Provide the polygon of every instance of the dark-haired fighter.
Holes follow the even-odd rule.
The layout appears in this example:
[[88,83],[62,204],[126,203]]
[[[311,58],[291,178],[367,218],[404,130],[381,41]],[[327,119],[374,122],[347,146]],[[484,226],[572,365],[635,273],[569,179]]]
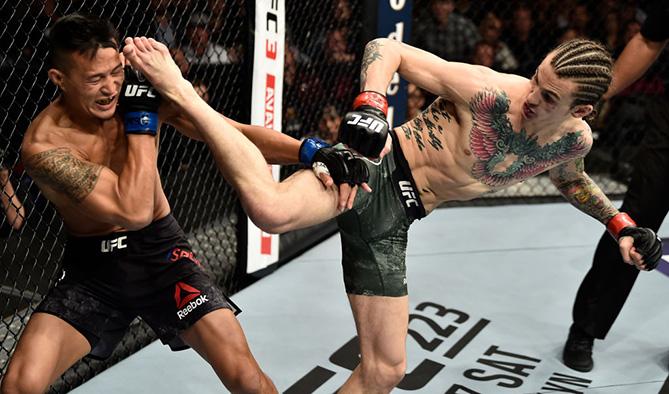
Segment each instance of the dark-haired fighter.
[[[52,64],[48,71],[49,78],[60,90],[61,95],[35,118],[24,136],[22,155],[26,170],[62,216],[68,235],[63,262],[64,273],[37,308],[23,331],[2,382],[2,393],[41,393],[70,366],[85,355],[100,358],[109,357],[134,317],[139,316],[154,330],[161,341],[176,350],[192,347],[209,363],[227,388],[233,392],[276,393],[274,385],[256,364],[235,314],[235,308],[208,277],[193,254],[182,230],[172,215],[157,172],[157,139],[161,121],[169,122],[181,130],[190,130],[189,122],[177,116],[173,108],[160,104],[160,98],[149,84],[132,71],[124,72],[124,60],[119,48],[119,35],[109,21],[88,15],[73,14],[60,18],[49,31]],[[312,140],[302,143],[282,134],[228,120],[245,133],[262,133],[266,141],[282,141],[282,148],[264,152],[273,163],[314,162],[325,163],[336,183],[361,184],[366,178],[361,160]],[[295,182],[291,178],[282,184],[271,182],[264,191],[266,207],[296,217],[295,210],[303,210],[292,201],[301,196],[300,187],[291,187]],[[310,171],[303,171],[297,181],[331,197],[331,205],[319,208],[336,214],[346,202],[346,192],[340,201],[334,188],[325,188]],[[313,220],[297,218],[293,224],[299,226],[314,224]]]
[[[612,60],[602,46],[587,40],[570,41],[551,51],[540,65],[532,79],[498,73],[484,67],[446,61],[413,47],[387,39],[376,39],[367,44],[361,70],[361,95],[355,100],[354,110],[345,116],[340,131],[341,140],[368,157],[384,156],[380,163],[368,163],[372,192],[357,195],[352,210],[339,216],[345,283],[360,340],[361,362],[339,392],[350,393],[389,392],[403,377],[406,364],[405,344],[408,320],[408,297],[404,263],[408,229],[412,221],[422,217],[444,201],[470,199],[513,184],[548,170],[554,183],[573,205],[604,223],[619,243],[623,259],[642,267],[656,263],[660,243],[651,230],[636,227],[627,215],[618,211],[583,170],[583,158],[592,146],[590,127],[581,119],[589,114],[610,83]],[[262,156],[230,125],[221,122],[217,113],[198,97],[190,84],[182,78],[166,47],[151,38],[126,39],[124,53],[133,66],[141,70],[164,96],[178,106],[195,124],[212,151],[223,174],[237,189],[246,202],[247,213],[255,211],[255,196],[269,181],[264,173]],[[383,95],[395,71],[411,82],[440,96],[425,112],[389,133],[385,117],[387,105]],[[333,214],[325,209],[334,196],[326,197],[315,187],[302,184],[300,204],[306,215],[321,213],[315,220],[323,221]],[[294,228],[292,222],[284,222],[283,230]]]

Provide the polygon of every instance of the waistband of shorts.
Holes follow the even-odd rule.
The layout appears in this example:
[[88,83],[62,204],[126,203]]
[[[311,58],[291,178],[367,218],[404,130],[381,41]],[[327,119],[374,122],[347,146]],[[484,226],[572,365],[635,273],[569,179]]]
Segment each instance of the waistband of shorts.
[[91,252],[99,252],[101,246],[105,241],[110,247],[115,240],[117,246],[121,241],[118,240],[131,240],[135,243],[141,243],[144,239],[151,238],[158,236],[165,237],[163,236],[176,235],[182,233],[181,227],[171,213],[154,221],[145,227],[138,230],[113,232],[108,234],[89,236],[81,236],[67,235],[66,250],[69,249],[89,250]]
[[[392,155],[397,169],[401,172],[401,176],[399,180],[393,179],[393,184],[396,190],[401,197],[402,203],[408,217],[414,219],[421,219],[427,215],[409,165],[400,146],[397,135],[393,129],[388,129],[392,139]],[[409,181],[410,188],[404,183]]]

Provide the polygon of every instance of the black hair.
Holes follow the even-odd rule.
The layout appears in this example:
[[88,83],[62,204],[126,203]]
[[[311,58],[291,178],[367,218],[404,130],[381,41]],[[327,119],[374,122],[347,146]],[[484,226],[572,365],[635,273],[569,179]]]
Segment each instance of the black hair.
[[590,104],[595,105],[607,90],[612,80],[612,73],[613,61],[610,54],[602,44],[594,41],[583,39],[573,39],[562,44],[553,50],[554,56],[551,62],[557,77],[569,79],[576,83],[577,87],[572,105]]
[[119,46],[119,35],[116,29],[109,20],[88,14],[78,13],[72,13],[59,18],[57,22],[47,31],[47,38],[50,46],[49,57],[49,62],[51,67],[62,69],[67,66],[67,56],[72,53],[88,54],[92,59],[100,48],[113,48],[118,50]]

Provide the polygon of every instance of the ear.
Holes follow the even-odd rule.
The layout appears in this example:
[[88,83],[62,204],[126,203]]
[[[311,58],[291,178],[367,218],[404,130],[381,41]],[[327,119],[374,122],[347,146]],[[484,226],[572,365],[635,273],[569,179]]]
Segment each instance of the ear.
[[64,76],[63,72],[57,69],[53,68],[52,68],[48,70],[48,77],[61,91],[63,88]]
[[570,111],[571,115],[576,118],[582,118],[590,114],[594,109],[593,105],[587,104],[589,105],[577,105],[571,108]]

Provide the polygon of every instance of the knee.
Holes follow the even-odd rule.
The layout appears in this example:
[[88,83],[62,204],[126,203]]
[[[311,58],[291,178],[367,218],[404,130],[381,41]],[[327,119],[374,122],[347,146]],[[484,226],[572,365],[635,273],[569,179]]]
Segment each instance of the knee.
[[3,394],[21,394],[44,393],[48,387],[49,383],[45,377],[31,368],[18,365],[14,365],[10,364],[10,365],[0,387],[0,392]]
[[262,230],[271,234],[279,234],[288,231],[290,228],[291,220],[287,213],[286,207],[282,207],[279,202],[272,198],[248,200],[241,201],[245,211],[252,222]]
[[233,393],[261,393],[263,388],[262,381],[264,379],[264,375],[255,362],[251,358],[246,362],[240,362],[243,360],[238,360],[239,362],[238,366],[233,373],[229,375],[224,383],[228,390]]
[[380,360],[370,363],[362,363],[362,369],[363,379],[366,383],[366,385],[375,387],[384,391],[389,391],[400,383],[405,375],[406,369],[406,357],[402,357],[395,360]]

